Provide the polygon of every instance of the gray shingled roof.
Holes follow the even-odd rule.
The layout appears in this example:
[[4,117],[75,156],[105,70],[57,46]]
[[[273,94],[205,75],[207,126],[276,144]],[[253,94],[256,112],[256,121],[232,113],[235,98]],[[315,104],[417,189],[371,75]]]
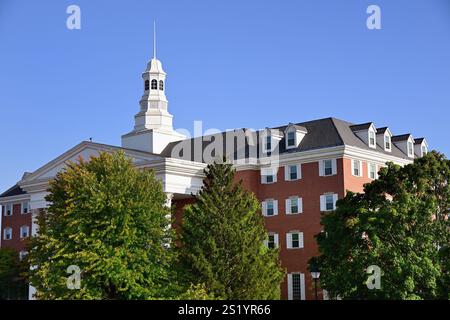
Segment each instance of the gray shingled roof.
[[[305,136],[298,147],[286,150],[284,137],[280,142],[280,154],[287,153],[300,152],[310,150],[326,148],[337,146],[345,145],[357,147],[363,149],[374,151],[374,149],[367,147],[369,146],[354,133],[355,124],[334,118],[325,118],[322,119],[299,123],[294,124],[306,129],[308,133]],[[187,140],[170,143],[164,150],[161,155],[168,157],[174,156],[194,161],[194,155],[192,151],[195,144],[202,145],[202,151],[212,141],[204,141],[204,137],[198,137]],[[184,157],[184,155],[172,155],[173,148],[180,143],[190,145],[191,153],[190,157]],[[385,152],[383,146],[378,145],[377,151],[383,154],[390,155],[401,158],[409,159],[404,153],[394,145],[392,145],[392,152]],[[225,136],[226,132],[222,132],[214,135],[207,136],[208,140],[212,137],[213,142],[216,136],[222,135],[224,150],[226,145]],[[289,125],[283,126],[273,128],[284,132]],[[363,126],[370,127],[371,121]],[[248,154],[248,150],[246,150],[246,157]]]
[[380,128],[377,128],[377,134],[383,134],[387,131],[388,127],[384,127]]
[[411,135],[412,134],[405,134],[401,135],[398,135],[394,136],[391,138],[392,142],[397,142],[404,141],[408,140]]
[[368,122],[368,123],[353,125],[350,126],[351,130],[356,132],[357,131],[365,130],[369,129],[372,124],[373,124],[372,122]]
[[0,193],[0,198],[8,197],[13,196],[25,194],[27,193],[22,189],[21,189],[19,185],[15,184],[17,185],[15,185],[7,190],[1,194]]

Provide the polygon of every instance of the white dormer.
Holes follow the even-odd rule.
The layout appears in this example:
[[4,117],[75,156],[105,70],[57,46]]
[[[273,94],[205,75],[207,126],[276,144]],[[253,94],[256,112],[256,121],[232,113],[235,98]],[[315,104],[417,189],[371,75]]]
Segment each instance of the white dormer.
[[417,138],[419,139],[415,139],[414,148],[415,155],[419,157],[423,157],[424,155],[428,153],[428,144],[425,138]]
[[261,147],[260,150],[261,153],[260,156],[269,156],[277,150],[279,150],[279,143],[283,137],[283,133],[280,130],[276,129],[267,128],[260,132],[261,133],[259,137],[260,141],[259,142]]
[[376,149],[377,140],[376,136],[377,132],[377,130],[372,122],[363,124],[357,125],[355,125],[351,126],[352,131],[363,141],[371,148]]
[[415,142],[411,134],[403,134],[405,135],[393,136],[392,139],[391,138],[392,142],[393,143],[405,154],[410,158],[414,158],[414,142]]
[[286,149],[288,149],[297,148],[306,134],[307,134],[307,129],[304,127],[290,123],[286,128],[285,131],[285,145]]
[[385,152],[392,152],[392,133],[388,127],[384,127],[382,128],[378,128],[377,131],[377,141],[378,145],[382,146]]

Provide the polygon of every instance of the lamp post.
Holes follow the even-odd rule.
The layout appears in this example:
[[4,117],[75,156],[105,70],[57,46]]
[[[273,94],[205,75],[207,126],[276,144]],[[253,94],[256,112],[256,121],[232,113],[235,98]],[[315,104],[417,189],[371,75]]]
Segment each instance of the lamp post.
[[320,273],[316,265],[312,265],[310,270],[311,274],[312,277],[314,281],[315,295],[315,300],[318,300],[317,283],[318,280],[320,276]]

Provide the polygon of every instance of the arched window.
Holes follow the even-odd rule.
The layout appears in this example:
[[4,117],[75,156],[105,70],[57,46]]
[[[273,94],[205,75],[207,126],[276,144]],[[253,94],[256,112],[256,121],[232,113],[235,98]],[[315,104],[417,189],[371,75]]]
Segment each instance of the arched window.
[[157,81],[158,80],[155,79],[151,80],[151,88],[152,90],[156,90],[157,88]]
[[161,79],[159,82],[159,90],[164,90],[164,83]]
[[149,80],[146,80],[145,83],[145,91],[148,91],[149,89]]

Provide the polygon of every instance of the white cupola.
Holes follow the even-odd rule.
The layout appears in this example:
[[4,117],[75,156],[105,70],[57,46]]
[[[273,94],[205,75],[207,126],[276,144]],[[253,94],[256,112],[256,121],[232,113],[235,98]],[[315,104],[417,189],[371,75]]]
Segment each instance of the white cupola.
[[168,111],[168,102],[165,94],[166,84],[166,74],[163,69],[161,63],[156,57],[156,27],[154,26],[153,58],[148,63],[146,69],[142,74],[143,82],[143,94],[140,101],[140,110],[135,116],[135,123],[133,131],[127,134],[122,136],[122,147],[127,148],[140,150],[159,154],[163,151],[167,144],[174,141],[182,140],[186,137],[173,130],[173,117]]

